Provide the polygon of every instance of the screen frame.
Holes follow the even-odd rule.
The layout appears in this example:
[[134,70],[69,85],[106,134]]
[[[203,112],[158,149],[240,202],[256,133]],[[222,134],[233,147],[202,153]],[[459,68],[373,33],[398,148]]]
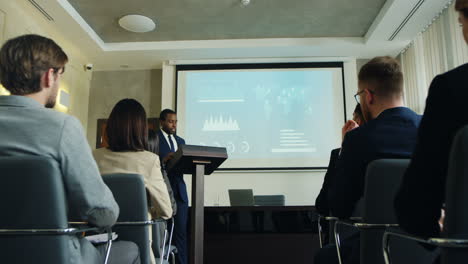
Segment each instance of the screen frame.
[[[231,64],[183,64],[175,65],[175,110],[177,113],[178,99],[178,79],[179,71],[193,71],[216,70],[238,70],[261,69],[281,69],[320,68],[341,68],[342,76],[342,80],[344,120],[346,122],[347,118],[346,107],[347,104],[346,99],[346,95],[344,63],[343,61],[332,61],[328,62],[302,62],[280,63],[253,63]],[[295,171],[306,170],[311,171],[328,169],[325,167],[263,167],[259,168],[251,167],[241,168],[219,168],[215,171]]]

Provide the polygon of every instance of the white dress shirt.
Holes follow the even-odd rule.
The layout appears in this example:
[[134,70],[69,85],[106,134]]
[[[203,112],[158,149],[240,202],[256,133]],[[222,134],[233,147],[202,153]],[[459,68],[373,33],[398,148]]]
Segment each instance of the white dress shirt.
[[[174,136],[172,133],[171,138],[174,145],[174,151],[175,153],[178,149],[178,145],[177,142],[175,138],[175,134]],[[169,136],[165,131],[161,129],[162,132],[170,148],[171,145],[169,141]]]

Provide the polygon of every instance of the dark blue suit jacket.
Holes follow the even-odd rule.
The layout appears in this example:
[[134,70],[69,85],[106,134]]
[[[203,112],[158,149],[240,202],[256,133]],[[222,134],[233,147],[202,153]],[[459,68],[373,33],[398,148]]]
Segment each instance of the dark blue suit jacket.
[[[188,203],[188,199],[186,187],[182,173],[168,173],[168,177],[172,187],[174,194],[175,199],[183,202]],[[168,143],[161,130],[158,131],[159,139],[159,156],[162,164],[163,158],[167,156],[171,152],[170,147]],[[185,144],[185,140],[180,137],[176,135],[173,135],[176,140],[178,147]]]
[[338,160],[340,151],[342,149],[338,148],[337,149],[333,149],[331,152],[330,159],[327,171],[325,175],[323,184],[319,194],[316,199],[315,203],[315,207],[317,212],[322,215],[327,216],[330,214],[330,211],[328,203],[328,195],[331,181],[335,174],[336,166],[336,161]]
[[385,110],[375,119],[368,122],[362,126],[347,133],[344,139],[340,155],[337,162],[336,173],[330,185],[329,196],[329,204],[332,215],[342,218],[347,218],[351,216],[359,199],[363,196],[365,180],[365,174],[367,166],[371,161],[382,158],[410,158],[416,144],[417,132],[422,117],[408,108],[402,107],[398,107]]

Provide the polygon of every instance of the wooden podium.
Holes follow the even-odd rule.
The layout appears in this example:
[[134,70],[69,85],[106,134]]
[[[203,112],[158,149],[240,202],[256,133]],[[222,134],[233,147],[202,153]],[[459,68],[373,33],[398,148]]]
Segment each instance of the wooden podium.
[[209,175],[223,163],[227,158],[227,153],[226,148],[189,145],[180,145],[173,158],[168,162],[167,167],[168,172],[181,172],[184,174],[192,174],[192,190],[191,223],[190,259],[190,264],[203,264],[204,229],[204,176]]

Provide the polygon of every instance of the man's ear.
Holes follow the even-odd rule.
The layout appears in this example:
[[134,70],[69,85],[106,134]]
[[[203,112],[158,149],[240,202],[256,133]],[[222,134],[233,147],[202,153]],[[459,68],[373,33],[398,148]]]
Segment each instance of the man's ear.
[[41,79],[44,88],[48,88],[51,87],[56,80],[57,76],[55,74],[54,70],[51,68],[44,73]]
[[369,89],[365,89],[365,93],[366,93],[365,99],[368,105],[374,104],[375,102],[375,94],[371,92],[370,91]]

